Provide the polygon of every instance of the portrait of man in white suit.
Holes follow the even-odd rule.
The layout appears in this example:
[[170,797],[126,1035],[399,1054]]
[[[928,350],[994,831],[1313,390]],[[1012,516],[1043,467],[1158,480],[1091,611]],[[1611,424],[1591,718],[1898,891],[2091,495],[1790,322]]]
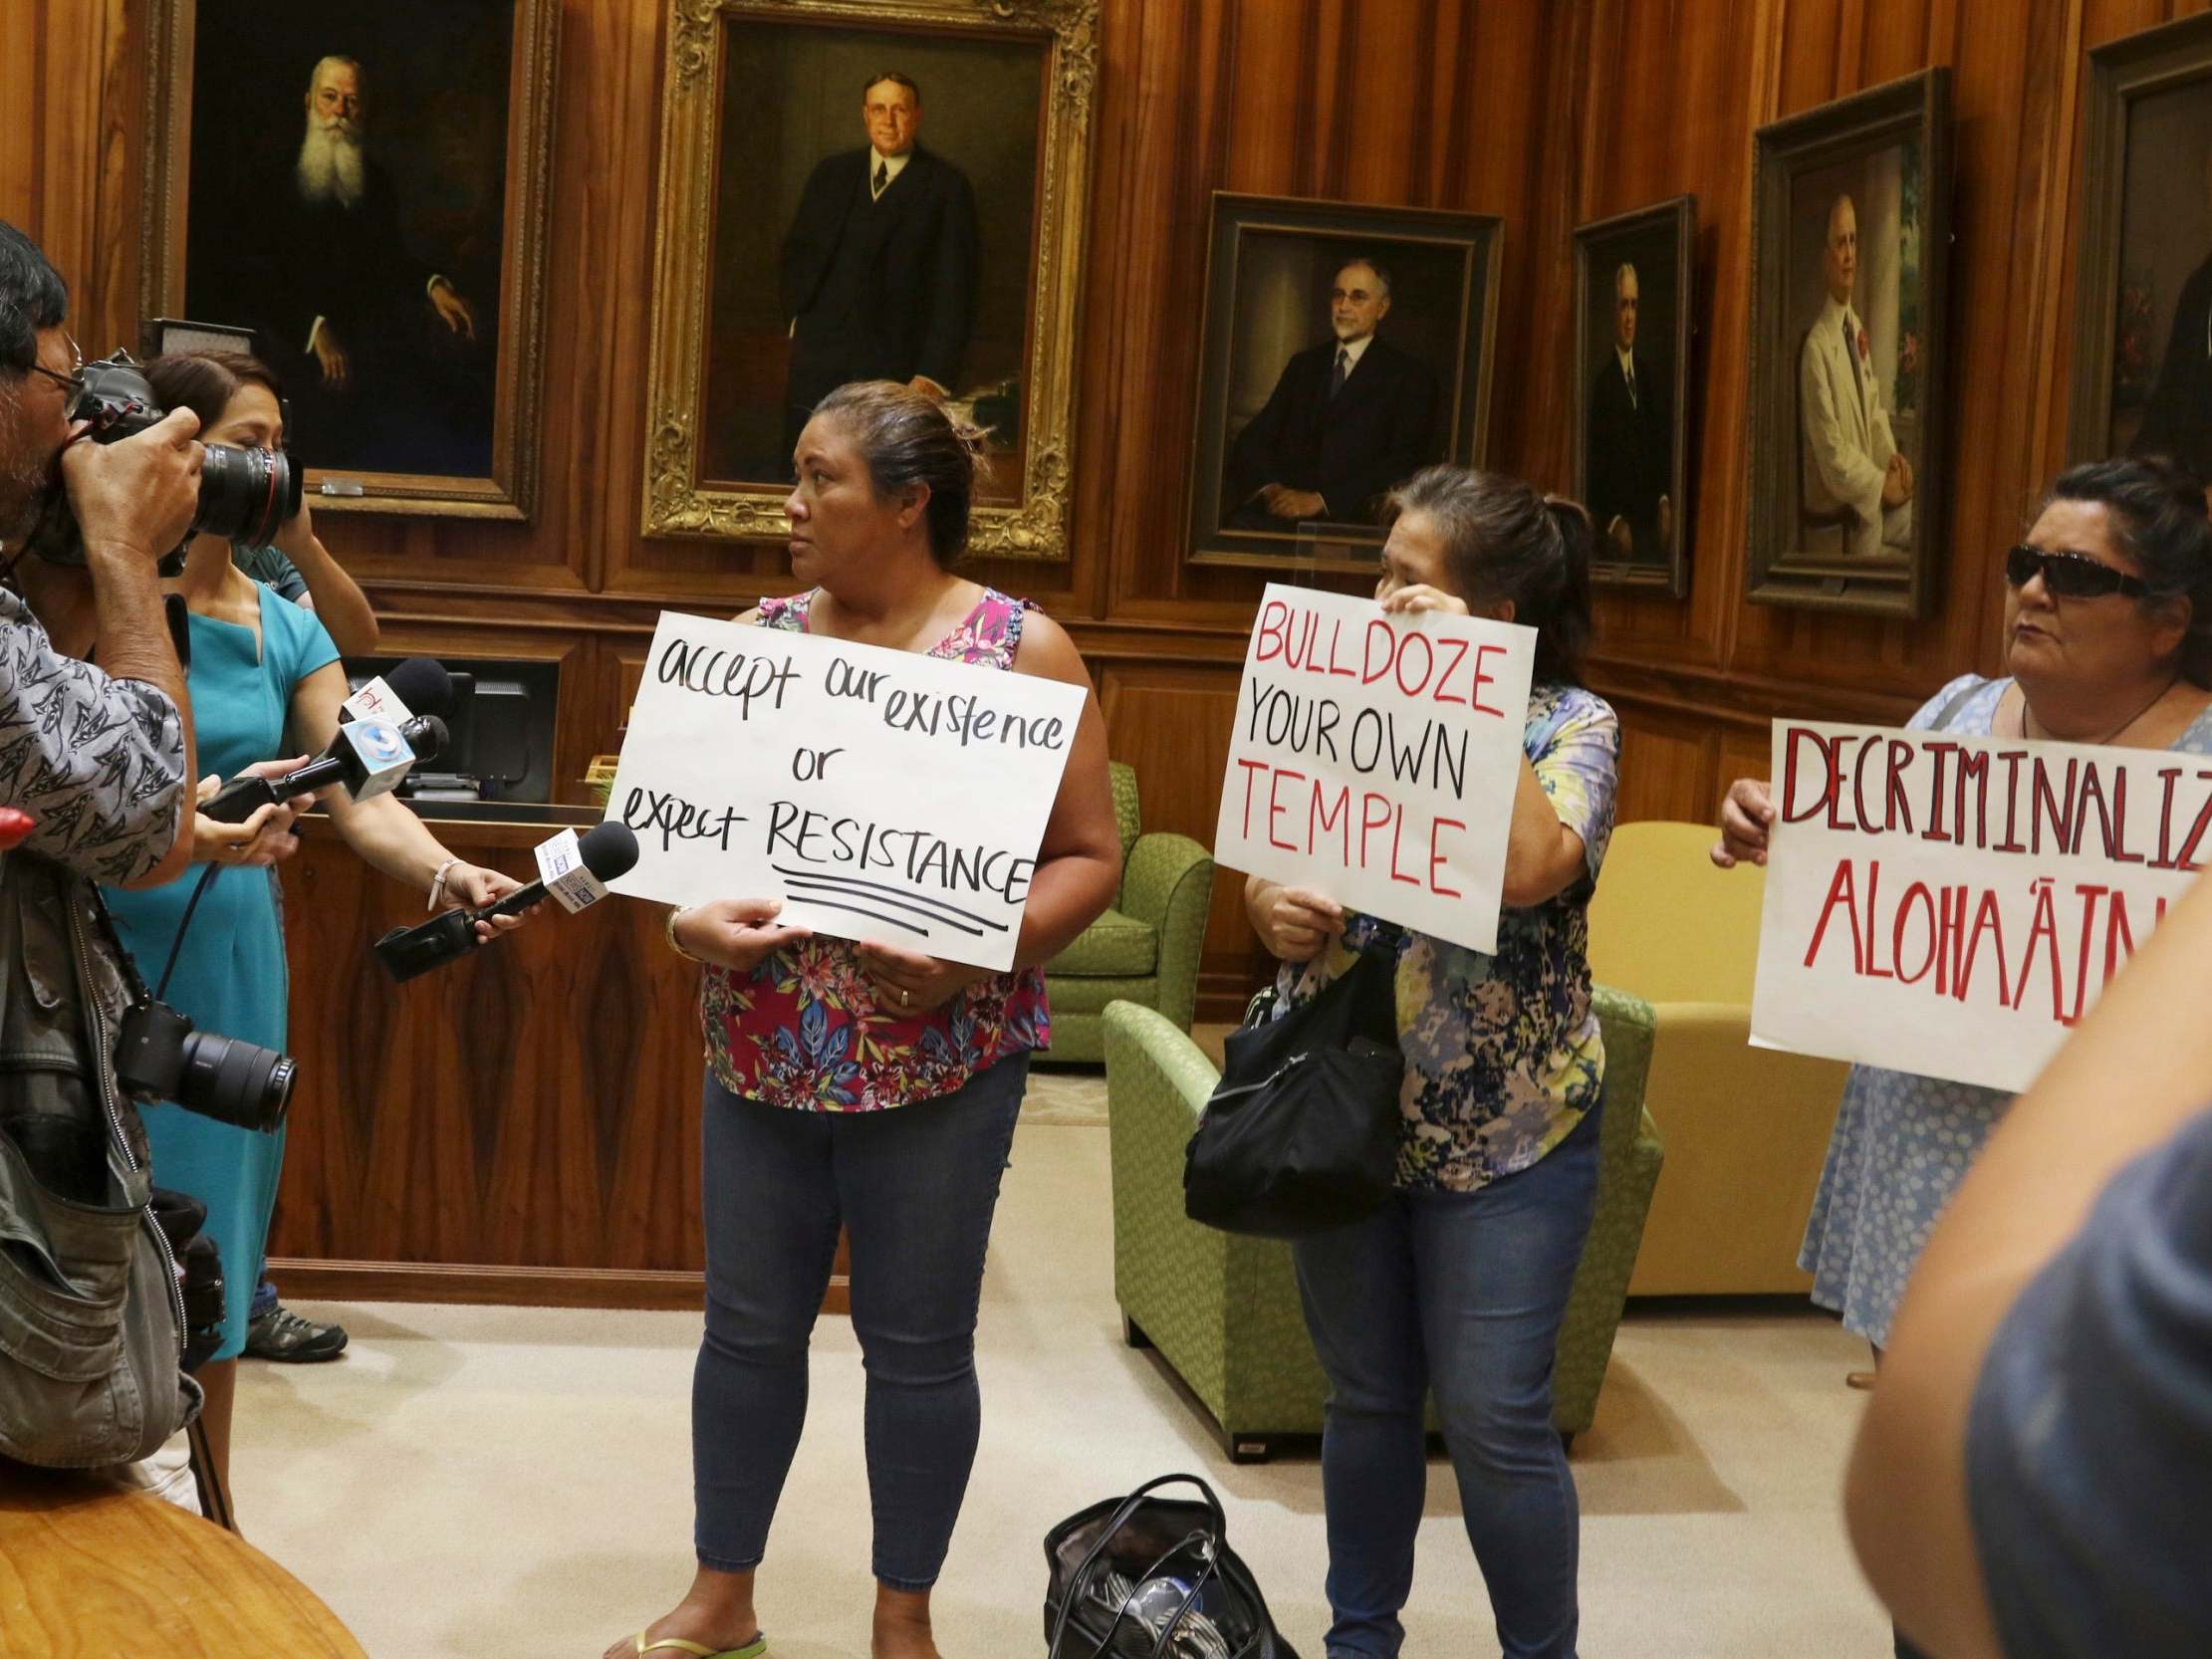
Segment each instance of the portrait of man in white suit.
[[1852,302],[1859,257],[1856,207],[1850,195],[1839,194],[1829,209],[1823,260],[1825,299],[1804,335],[1799,363],[1799,417],[1802,451],[1801,532],[1809,543],[1835,545],[1853,558],[1891,557],[1912,547],[1914,478],[1911,462],[1898,448],[1883,398],[1867,330]]

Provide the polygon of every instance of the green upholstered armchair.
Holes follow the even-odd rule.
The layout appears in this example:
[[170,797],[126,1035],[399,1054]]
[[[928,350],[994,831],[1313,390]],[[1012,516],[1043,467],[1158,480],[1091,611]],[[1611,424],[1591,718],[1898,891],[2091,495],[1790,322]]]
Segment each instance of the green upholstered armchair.
[[[1320,1433],[1328,1387],[1305,1328],[1287,1243],[1213,1231],[1185,1218],[1182,1197],[1183,1151],[1218,1072],[1193,1042],[1151,1011],[1122,1002],[1105,1014],[1114,1234],[1114,1288],[1131,1346],[1154,1346],[1211,1415],[1233,1460],[1264,1460],[1274,1439]],[[1592,1424],[1663,1153],[1641,1099],[1654,1030],[1650,1007],[1634,997],[1598,986],[1595,996],[1606,1047],[1606,1097],[1596,1221],[1572,1289],[1555,1366],[1555,1424],[1569,1438]]]
[[1109,764],[1123,862],[1121,880],[1113,906],[1045,967],[1052,1018],[1052,1044],[1040,1057],[1049,1061],[1097,1064],[1104,1059],[1103,1013],[1111,1001],[1126,1000],[1155,1010],[1186,1034],[1194,1015],[1196,983],[1212,889],[1214,862],[1206,849],[1190,837],[1168,832],[1141,833],[1135,773],[1123,763]]

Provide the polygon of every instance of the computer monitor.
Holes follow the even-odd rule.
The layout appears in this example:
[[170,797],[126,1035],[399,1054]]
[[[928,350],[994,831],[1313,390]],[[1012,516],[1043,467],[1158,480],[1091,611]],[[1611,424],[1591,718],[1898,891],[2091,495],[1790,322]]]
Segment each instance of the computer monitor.
[[[559,664],[549,662],[441,657],[453,681],[453,706],[446,716],[449,744],[437,760],[414,769],[396,793],[421,800],[543,802],[551,800],[554,720],[558,697]],[[349,680],[357,690],[375,674],[387,673],[401,658],[376,655],[348,661]]]

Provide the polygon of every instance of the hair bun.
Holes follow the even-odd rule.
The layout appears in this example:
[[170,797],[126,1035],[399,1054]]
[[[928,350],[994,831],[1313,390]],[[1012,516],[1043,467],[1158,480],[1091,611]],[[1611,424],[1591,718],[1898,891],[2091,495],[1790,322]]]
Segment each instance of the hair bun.
[[2207,490],[2212,488],[2198,470],[2168,451],[2156,451],[2135,458],[2137,462],[2163,487],[2172,492],[2178,502],[2185,503],[2188,509],[2212,516],[2212,505],[2206,501]]

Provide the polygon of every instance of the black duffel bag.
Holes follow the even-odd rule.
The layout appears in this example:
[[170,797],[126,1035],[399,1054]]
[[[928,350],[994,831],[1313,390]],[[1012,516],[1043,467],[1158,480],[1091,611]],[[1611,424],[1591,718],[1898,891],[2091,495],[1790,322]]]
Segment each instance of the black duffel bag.
[[1290,1240],[1360,1220],[1381,1207],[1393,1190],[1399,1131],[1403,1058],[1397,1043],[1394,982],[1397,953],[1385,945],[1364,954],[1310,1002],[1271,1022],[1246,1025],[1225,1040],[1225,1070],[1186,1149],[1185,1210],[1190,1219],[1221,1230]]
[[[1061,1522],[1044,1539],[1049,1574],[1043,1617],[1049,1659],[1299,1659],[1278,1632],[1250,1570],[1226,1543],[1224,1511],[1211,1487],[1196,1475],[1161,1476],[1122,1498],[1105,1500]],[[1202,1501],[1163,1499],[1152,1494],[1169,1485],[1188,1485],[1202,1495]]]

